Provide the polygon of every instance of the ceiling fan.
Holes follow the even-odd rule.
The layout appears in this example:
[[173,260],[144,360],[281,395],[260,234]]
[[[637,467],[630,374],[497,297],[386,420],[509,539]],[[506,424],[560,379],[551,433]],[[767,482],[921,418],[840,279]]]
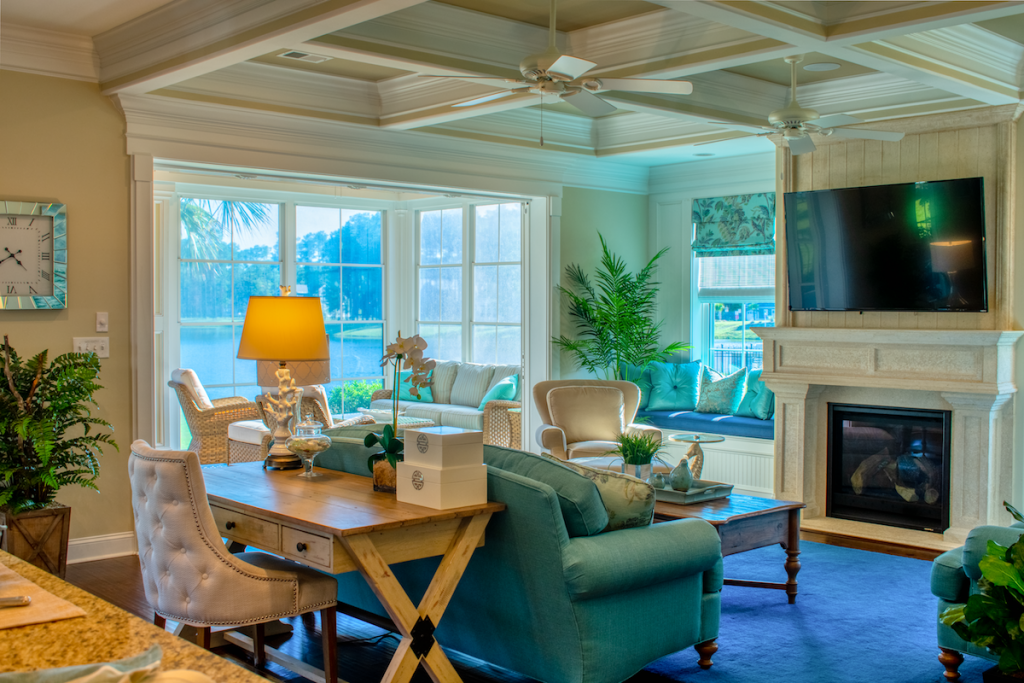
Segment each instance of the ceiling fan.
[[541,96],[555,96],[570,104],[583,113],[592,117],[603,116],[617,111],[616,107],[594,94],[611,90],[619,91],[686,95],[692,92],[692,84],[686,81],[621,78],[584,78],[585,74],[598,65],[593,62],[560,53],[555,44],[556,0],[551,0],[548,47],[544,52],[526,57],[519,65],[524,79],[504,79],[492,77],[475,77],[447,76],[452,78],[501,87],[509,90],[457,103],[453,107],[467,107],[481,104],[516,94],[529,92]]
[[797,79],[796,65],[803,60],[803,56],[785,57],[785,61],[791,65],[791,98],[786,107],[770,113],[768,118],[770,125],[758,127],[733,124],[730,122],[718,121],[738,130],[750,131],[767,136],[781,134],[786,141],[793,155],[815,152],[816,147],[809,134],[813,133],[825,136],[833,135],[844,138],[889,141],[900,141],[905,133],[863,129],[842,128],[841,126],[864,122],[859,118],[843,114],[820,117],[816,110],[802,107],[796,99]]

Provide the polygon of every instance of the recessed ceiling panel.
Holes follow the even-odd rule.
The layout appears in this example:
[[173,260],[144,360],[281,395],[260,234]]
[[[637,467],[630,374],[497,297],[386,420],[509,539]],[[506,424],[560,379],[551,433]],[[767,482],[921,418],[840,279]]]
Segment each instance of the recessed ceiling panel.
[[918,5],[928,4],[920,1],[878,0],[776,0],[772,4],[826,25],[833,25],[859,18],[902,10]]
[[[832,80],[871,73],[876,73],[872,69],[817,53],[807,53],[802,61],[798,66],[798,84],[805,84]],[[728,69],[726,71],[780,85],[790,86],[790,66],[782,59],[774,59],[767,61],[745,65]],[[826,71],[809,71],[804,68],[808,65],[818,63],[833,63],[841,65],[838,69]]]
[[[665,10],[661,6],[637,0],[559,0],[557,8],[557,29],[566,32],[619,20],[653,11]],[[543,27],[547,27],[549,22],[550,3],[546,0],[439,0],[444,4],[455,6]]]
[[976,25],[1021,44],[1024,44],[1024,13],[1010,16],[978,22]]
[[273,53],[256,57],[250,61],[336,76],[358,80],[377,82],[409,73],[401,70],[365,63],[341,59],[332,58],[320,63],[312,63],[280,56],[292,50],[278,50]]
[[172,0],[3,0],[0,4],[0,21],[8,23],[92,37],[145,14],[166,4]]

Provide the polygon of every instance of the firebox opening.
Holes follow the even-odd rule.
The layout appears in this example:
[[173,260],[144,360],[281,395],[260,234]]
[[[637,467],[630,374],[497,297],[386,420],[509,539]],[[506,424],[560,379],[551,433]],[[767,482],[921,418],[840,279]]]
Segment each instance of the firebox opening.
[[951,412],[828,403],[828,477],[827,516],[925,531],[942,532],[949,527],[949,476]]

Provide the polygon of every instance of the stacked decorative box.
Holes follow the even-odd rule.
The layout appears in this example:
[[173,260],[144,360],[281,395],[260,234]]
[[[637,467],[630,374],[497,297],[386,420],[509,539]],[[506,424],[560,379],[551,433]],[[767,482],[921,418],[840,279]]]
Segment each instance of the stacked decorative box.
[[442,426],[404,430],[404,461],[397,463],[397,500],[435,509],[446,509],[487,503],[487,469],[483,462],[483,435],[481,431]]

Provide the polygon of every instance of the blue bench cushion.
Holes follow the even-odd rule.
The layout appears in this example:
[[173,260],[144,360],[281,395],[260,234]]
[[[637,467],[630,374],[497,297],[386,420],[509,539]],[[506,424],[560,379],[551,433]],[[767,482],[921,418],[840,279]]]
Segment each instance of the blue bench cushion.
[[774,420],[762,420],[754,418],[687,411],[638,411],[635,422],[666,429],[718,434],[722,435],[768,439],[774,439]]

